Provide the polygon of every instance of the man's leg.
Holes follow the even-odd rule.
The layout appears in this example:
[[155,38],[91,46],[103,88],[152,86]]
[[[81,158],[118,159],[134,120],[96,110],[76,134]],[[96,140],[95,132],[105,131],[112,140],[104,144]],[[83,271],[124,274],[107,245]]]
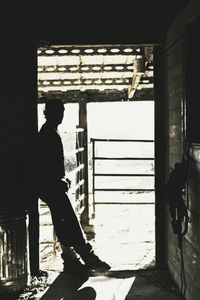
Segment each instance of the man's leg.
[[72,266],[73,268],[73,263],[76,264],[75,269],[80,267],[82,268],[81,258],[85,264],[84,267],[91,270],[102,271],[106,271],[110,269],[110,266],[106,263],[100,260],[95,254],[93,250],[91,245],[87,242],[83,231],[81,226],[75,213],[68,197],[66,193],[60,193],[57,193],[54,199],[50,199],[47,203],[50,209],[55,230],[57,236],[63,250],[62,257],[64,261],[64,266],[72,262]]
[[64,266],[64,272],[75,273],[80,273],[87,272],[87,269],[84,264],[81,260],[80,255],[77,254],[73,247],[74,244],[78,244],[85,245],[86,243],[84,233],[68,197],[66,193],[60,191],[56,191],[45,197],[45,200],[50,210],[54,227],[56,234],[61,246],[62,252],[61,256],[63,260]]

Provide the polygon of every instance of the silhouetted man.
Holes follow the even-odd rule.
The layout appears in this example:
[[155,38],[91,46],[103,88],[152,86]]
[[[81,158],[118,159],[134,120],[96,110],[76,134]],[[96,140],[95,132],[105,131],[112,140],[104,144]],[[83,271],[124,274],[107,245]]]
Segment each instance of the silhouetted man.
[[63,146],[60,135],[58,134],[57,129],[58,125],[62,123],[64,112],[64,104],[58,99],[51,99],[46,104],[44,112],[46,121],[41,128],[38,135],[38,184],[39,198],[46,202],[51,212],[52,219],[56,234],[61,245],[63,251],[61,255],[64,261],[64,271],[71,273],[92,270],[102,272],[109,270],[110,266],[105,262],[99,259],[95,254],[90,244],[86,240],[82,229],[68,197],[67,192],[71,181],[65,179],[64,157],[63,150]]

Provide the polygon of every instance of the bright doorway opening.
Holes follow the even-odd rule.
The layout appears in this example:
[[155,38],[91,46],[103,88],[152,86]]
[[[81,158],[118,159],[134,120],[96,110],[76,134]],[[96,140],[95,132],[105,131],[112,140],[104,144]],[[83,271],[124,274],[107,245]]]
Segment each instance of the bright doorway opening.
[[131,270],[147,268],[155,265],[155,203],[154,180],[154,101],[142,101],[138,102],[92,103],[88,105],[88,138],[90,147],[89,150],[89,177],[90,203],[91,215],[94,214],[93,221],[96,235],[93,242],[97,253],[108,261],[113,270]]
[[[154,183],[154,112],[153,89],[153,47],[136,46],[132,45],[71,46],[50,46],[38,49],[38,128],[44,121],[43,111],[45,102],[52,97],[59,98],[64,101],[66,108],[65,117],[59,129],[64,146],[66,172],[70,173],[72,181],[72,188],[69,196],[74,206],[76,201],[75,182],[77,162],[77,158],[74,152],[76,145],[77,129],[80,125],[80,105],[85,102],[86,106],[87,131],[89,200],[88,204],[89,208],[90,223],[94,225],[95,237],[89,238],[94,247],[96,252],[112,266],[113,270],[133,270],[155,265],[155,206]],[[43,263],[43,269],[62,268],[59,245],[54,232],[49,211],[45,204],[41,202],[40,209],[40,231],[41,235],[40,242],[42,246],[41,259]],[[54,259],[56,264],[52,265],[52,255]],[[99,160],[98,156],[109,159]]]

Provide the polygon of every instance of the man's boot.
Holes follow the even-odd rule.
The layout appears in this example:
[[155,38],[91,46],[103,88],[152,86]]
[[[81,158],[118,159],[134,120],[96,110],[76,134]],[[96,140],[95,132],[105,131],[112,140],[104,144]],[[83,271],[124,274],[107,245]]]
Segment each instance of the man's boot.
[[88,243],[87,242],[84,246],[80,247],[78,247],[78,249],[75,248],[80,255],[85,264],[86,268],[87,268],[91,271],[102,272],[107,272],[111,267],[107,263],[103,261],[95,254],[93,249],[91,245]]

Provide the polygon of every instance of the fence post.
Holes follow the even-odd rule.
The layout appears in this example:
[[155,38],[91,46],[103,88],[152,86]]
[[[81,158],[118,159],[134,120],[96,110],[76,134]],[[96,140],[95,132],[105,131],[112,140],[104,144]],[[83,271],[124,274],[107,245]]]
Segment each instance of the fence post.
[[84,188],[85,193],[84,206],[84,210],[81,215],[81,220],[80,220],[82,225],[85,226],[89,225],[89,199],[88,176],[88,139],[87,120],[87,105],[86,101],[80,101],[79,104],[79,127],[84,129],[83,134],[83,142],[84,152],[83,156],[84,170],[84,181],[85,179]]

